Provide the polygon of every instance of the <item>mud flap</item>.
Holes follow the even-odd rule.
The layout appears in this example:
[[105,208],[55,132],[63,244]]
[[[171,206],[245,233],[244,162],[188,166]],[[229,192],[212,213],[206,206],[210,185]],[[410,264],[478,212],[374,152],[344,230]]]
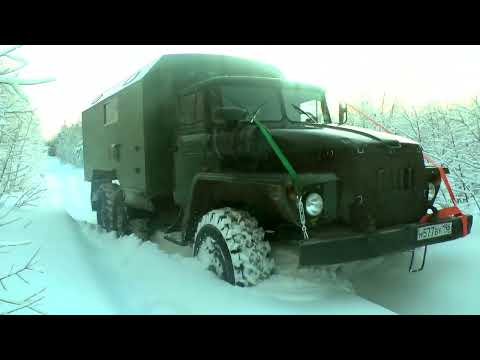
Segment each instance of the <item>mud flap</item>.
[[424,269],[427,253],[427,247],[429,246],[423,246],[423,250],[422,248],[416,248],[412,250],[411,251],[411,256],[409,268],[409,272],[413,273],[422,271]]

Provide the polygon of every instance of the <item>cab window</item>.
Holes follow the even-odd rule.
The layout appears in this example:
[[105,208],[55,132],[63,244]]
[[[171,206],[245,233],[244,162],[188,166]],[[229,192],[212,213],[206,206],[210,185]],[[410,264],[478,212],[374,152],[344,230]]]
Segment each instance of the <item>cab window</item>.
[[[282,90],[285,106],[286,114],[289,120],[293,122],[307,122],[310,117],[304,113],[310,114],[317,118],[319,123],[323,123],[329,120],[328,110],[327,109],[325,99],[323,94],[316,91],[312,91],[303,89],[291,88],[287,88]],[[301,109],[303,111],[299,111],[297,108]]]
[[119,99],[115,98],[114,99],[110,101],[104,105],[104,125],[109,125],[118,122],[119,117],[118,108],[118,100]]

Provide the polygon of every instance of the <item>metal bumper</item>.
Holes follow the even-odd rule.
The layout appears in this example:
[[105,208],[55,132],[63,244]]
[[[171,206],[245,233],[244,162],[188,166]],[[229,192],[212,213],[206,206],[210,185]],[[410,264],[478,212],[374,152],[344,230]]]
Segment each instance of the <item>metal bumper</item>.
[[[336,264],[371,258],[393,253],[406,251],[427,245],[434,244],[456,239],[463,237],[462,224],[461,219],[457,217],[439,220],[427,224],[414,223],[382,229],[372,233],[358,233],[344,229],[340,231],[320,232],[322,231],[309,231],[310,239],[300,242],[299,257],[300,266],[318,265],[325,265]],[[420,241],[417,240],[417,229],[429,225],[438,224],[447,222],[452,222],[452,234]],[[468,225],[468,233],[470,233],[473,219],[471,215],[466,214]]]

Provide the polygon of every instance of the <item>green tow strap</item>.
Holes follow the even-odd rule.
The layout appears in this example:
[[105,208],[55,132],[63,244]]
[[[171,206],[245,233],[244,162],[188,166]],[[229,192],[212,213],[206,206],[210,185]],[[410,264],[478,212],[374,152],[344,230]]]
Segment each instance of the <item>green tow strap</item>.
[[298,179],[297,181],[298,176],[296,172],[280,148],[273,138],[268,128],[263,125],[260,121],[254,118],[253,121],[259,129],[265,138],[268,143],[271,147],[287,171],[292,181],[297,194],[299,193]]
[[280,148],[273,138],[269,130],[259,121],[254,117],[252,120],[256,125],[265,138],[268,143],[274,151],[277,156],[287,171],[293,183],[293,185],[297,194],[297,207],[299,212],[300,224],[304,236],[304,240],[308,240],[309,237],[306,225],[302,199],[300,192],[300,188],[298,182],[298,176],[296,172]]

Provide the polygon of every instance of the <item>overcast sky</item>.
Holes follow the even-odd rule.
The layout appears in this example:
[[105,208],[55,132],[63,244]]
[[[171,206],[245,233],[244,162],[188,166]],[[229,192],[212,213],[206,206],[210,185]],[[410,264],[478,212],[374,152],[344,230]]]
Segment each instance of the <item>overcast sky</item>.
[[460,103],[468,101],[480,92],[480,46],[323,46],[240,46],[236,45],[154,46],[135,45],[123,46],[102,45],[82,46],[77,45],[59,46],[27,45],[15,52],[29,59],[30,64],[22,73],[23,77],[32,78],[52,76],[57,79],[54,83],[29,87],[27,91],[42,121],[42,132],[47,137],[53,135],[64,122],[70,123],[80,118],[81,111],[98,95],[108,88],[132,74],[139,68],[163,54],[172,53],[209,53],[242,56],[273,64],[280,68],[289,79],[319,85],[325,88],[328,96],[353,102],[365,99],[380,101],[384,93],[390,99],[395,99],[407,106],[421,106],[432,103]]

